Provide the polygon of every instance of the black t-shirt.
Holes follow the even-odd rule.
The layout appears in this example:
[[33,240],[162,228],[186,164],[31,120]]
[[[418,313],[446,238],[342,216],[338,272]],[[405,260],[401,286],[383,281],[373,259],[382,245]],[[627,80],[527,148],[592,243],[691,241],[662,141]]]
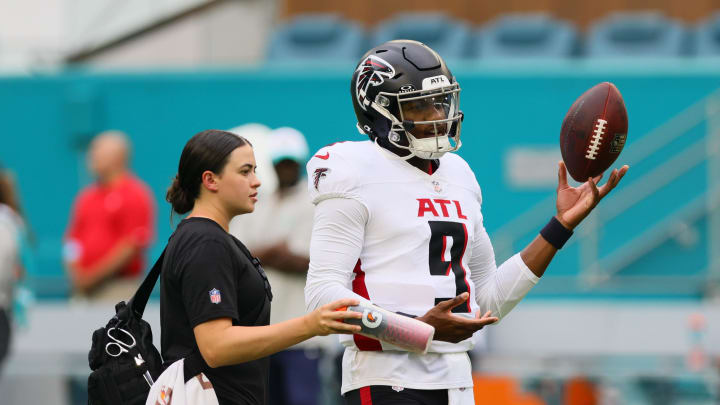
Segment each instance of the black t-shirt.
[[[270,317],[270,298],[266,291],[266,280],[244,252],[246,248],[218,224],[210,219],[194,217],[182,221],[169,240],[161,274],[161,349],[164,361],[169,364],[198,350],[193,330],[198,324],[223,317],[232,318],[232,325],[249,326],[269,325]],[[205,373],[214,387],[220,404],[266,404],[267,394],[269,359],[264,358],[235,365],[206,369]]]

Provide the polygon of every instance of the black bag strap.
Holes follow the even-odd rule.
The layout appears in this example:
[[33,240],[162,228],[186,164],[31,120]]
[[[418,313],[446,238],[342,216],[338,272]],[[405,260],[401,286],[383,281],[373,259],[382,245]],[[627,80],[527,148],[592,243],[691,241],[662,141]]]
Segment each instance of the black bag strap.
[[236,238],[229,234],[231,240],[245,255],[251,262],[263,280],[266,294],[271,302],[273,298],[273,294],[269,281],[265,272],[259,259],[253,256],[247,247],[240,241]]
[[151,293],[158,280],[162,268],[167,247],[166,247],[157,260],[141,285],[128,303],[128,306],[138,318],[142,318],[145,308]]

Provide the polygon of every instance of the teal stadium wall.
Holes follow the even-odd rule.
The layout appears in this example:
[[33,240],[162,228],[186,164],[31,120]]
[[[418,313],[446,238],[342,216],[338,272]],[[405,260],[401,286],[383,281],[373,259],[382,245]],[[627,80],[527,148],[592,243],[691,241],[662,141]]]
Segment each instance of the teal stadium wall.
[[[61,241],[75,194],[91,180],[85,166],[85,150],[92,135],[104,129],[116,128],[128,132],[133,144],[132,169],[152,187],[158,207],[157,239],[149,255],[151,260],[158,255],[171,232],[168,206],[163,195],[174,174],[182,147],[192,134],[207,128],[227,129],[248,122],[259,122],[271,127],[294,126],[307,135],[312,151],[334,141],[365,139],[357,133],[349,93],[349,78],[352,68],[300,69],[290,66],[258,69],[169,72],[99,72],[80,70],[60,73],[0,78],[0,161],[16,173],[21,199],[36,237],[37,267],[30,278],[42,297],[65,297],[68,291],[61,264]],[[629,115],[630,128],[626,152],[644,134],[720,87],[720,71],[715,64],[656,64],[595,66],[586,61],[564,64],[457,66],[453,69],[462,87],[461,107],[465,115],[460,153],[474,169],[484,194],[483,211],[489,233],[552,193],[555,189],[517,190],[504,181],[503,156],[508,149],[520,145],[557,146],[561,122],[572,101],[586,89],[601,81],[614,81],[624,96]],[[663,192],[643,201],[606,225],[599,249],[609,253],[689,199],[705,190],[706,171],[702,165],[667,186]],[[632,274],[700,274],[707,265],[707,244],[701,241],[691,248],[669,241],[623,271]],[[664,161],[683,146],[705,135],[702,124],[630,171],[623,187]],[[586,291],[559,277],[555,287],[532,294],[536,296],[639,295],[643,292]],[[552,266],[547,276],[576,276],[578,272],[577,248],[570,247]],[[702,292],[691,289],[677,296],[697,299]],[[535,234],[533,230],[514,244],[517,250]],[[706,224],[701,220],[697,225],[701,239],[705,237]]]

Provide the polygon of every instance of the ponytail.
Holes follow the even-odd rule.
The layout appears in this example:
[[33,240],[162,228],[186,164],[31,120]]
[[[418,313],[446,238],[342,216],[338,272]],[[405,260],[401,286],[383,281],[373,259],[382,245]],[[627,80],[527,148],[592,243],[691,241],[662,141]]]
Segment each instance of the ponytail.
[[172,205],[172,211],[182,215],[192,210],[196,196],[190,196],[181,186],[177,175],[176,175],[166,194],[166,200]]

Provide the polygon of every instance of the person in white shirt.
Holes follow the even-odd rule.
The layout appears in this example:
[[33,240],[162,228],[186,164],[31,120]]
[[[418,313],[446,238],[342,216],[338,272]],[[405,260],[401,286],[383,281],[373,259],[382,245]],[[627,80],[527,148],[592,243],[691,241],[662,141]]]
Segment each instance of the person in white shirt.
[[[282,127],[269,132],[262,146],[256,148],[258,154],[267,154],[272,163],[278,187],[263,196],[252,215],[236,216],[230,224],[230,233],[242,240],[261,261],[275,293],[270,316],[273,324],[304,315],[304,288],[309,262],[309,248],[314,208],[307,190],[307,182],[303,170],[309,156],[309,149],[304,135],[294,128]],[[323,349],[337,345],[335,337],[318,336],[270,356],[270,384],[273,388],[269,393],[269,405],[317,405],[322,388],[319,372],[319,364]]]
[[369,135],[369,141],[336,143],[320,149],[307,164],[310,193],[316,205],[310,250],[310,265],[304,294],[308,311],[339,298],[352,297],[425,322],[435,327],[435,337],[427,354],[417,354],[359,335],[342,336],[344,351],[341,390],[347,404],[474,404],[470,363],[467,353],[472,347],[472,333],[507,315],[538,281],[553,257],[577,226],[624,175],[628,166],[612,171],[607,183],[598,188],[599,176],[575,188],[568,186],[565,165],[559,163],[556,215],[529,245],[497,267],[491,242],[483,225],[481,189],[470,166],[454,152],[461,146],[460,137],[463,114],[459,109],[459,85],[437,52],[414,40],[389,41],[366,52],[351,78],[351,94],[360,132]]
[[11,341],[13,302],[16,284],[25,273],[21,259],[21,242],[25,226],[18,201],[13,179],[10,172],[0,167],[0,371],[10,348]]

